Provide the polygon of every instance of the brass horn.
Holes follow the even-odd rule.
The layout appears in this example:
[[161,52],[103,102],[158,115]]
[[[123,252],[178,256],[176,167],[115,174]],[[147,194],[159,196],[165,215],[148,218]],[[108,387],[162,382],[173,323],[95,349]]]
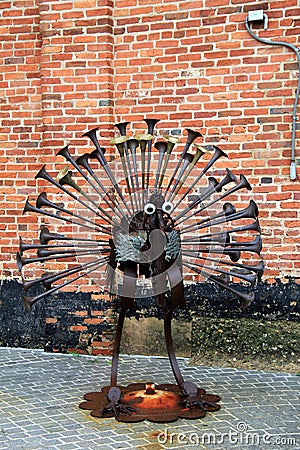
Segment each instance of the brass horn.
[[61,186],[65,185],[69,185],[69,186],[74,188],[77,192],[81,193],[81,189],[78,185],[73,179],[72,177],[73,173],[70,169],[69,171],[69,166],[65,166],[59,173],[55,178],[55,182],[56,180]]
[[[209,182],[209,186],[202,192],[200,196],[184,209],[180,214],[176,216],[175,220],[177,221],[183,217],[184,217],[187,212],[192,210],[204,201],[208,199],[213,193],[218,192],[227,184],[233,181],[237,181],[236,177],[231,173],[233,172],[229,171],[228,172],[222,181],[218,182],[214,177],[208,177]],[[202,207],[191,215],[186,218],[186,219],[182,220],[179,224],[183,222],[187,219],[206,208],[207,206]],[[214,202],[211,202],[208,206],[213,204],[220,199],[218,199]]]
[[232,248],[228,248],[227,247],[225,243],[226,249],[227,250],[231,251],[231,249],[235,250],[251,252],[258,253],[256,254],[260,255],[262,248],[262,240],[260,235],[257,235],[254,240],[247,242],[241,242],[243,243],[236,242],[232,242],[230,243],[231,247]]
[[[54,250],[46,248],[38,248],[37,253],[38,257],[43,258],[51,256],[59,255],[72,254],[76,255],[79,254],[84,254],[88,255],[93,254],[98,254],[100,253],[99,247],[98,249],[96,245],[91,248],[86,248],[78,249],[76,248],[72,249],[57,250],[55,246]],[[103,248],[102,247],[101,252],[104,253],[108,247],[107,248]]]
[[[77,201],[99,217],[102,218],[102,216],[85,202],[63,186],[49,175],[46,170],[44,165],[37,174],[36,173],[35,179],[40,179],[38,178],[44,179],[48,181],[55,186]],[[111,234],[110,230],[103,226],[95,223],[95,225],[102,229],[102,232],[109,234]],[[43,211],[42,213],[46,215],[50,215],[52,213],[45,212]],[[61,217],[52,215],[51,216],[59,219]],[[68,221],[66,218],[60,219]],[[42,211],[34,211],[36,212],[40,212]],[[24,210],[25,212],[25,207]]]
[[118,185],[118,183],[110,169],[106,160],[105,155],[106,149],[103,147],[101,147],[97,137],[97,131],[100,127],[97,127],[91,130],[90,130],[82,135],[87,137],[91,140],[94,145],[96,149],[90,154],[90,158],[97,159],[105,171],[110,180],[128,211],[130,213],[121,191]]
[[[207,208],[211,206],[233,193],[243,188],[247,188],[245,189],[250,190],[252,189],[248,181],[244,175],[240,175],[240,181],[232,188],[226,191],[226,192],[216,199],[212,201],[205,206],[205,208]],[[196,214],[198,214],[203,211],[204,207],[201,208],[195,211],[189,216],[184,218],[179,222],[178,221],[178,225],[184,222],[188,219],[189,219]],[[227,172],[227,175],[223,181],[227,178],[227,182],[233,181],[229,179],[231,178],[229,174]],[[174,219],[177,220],[179,216],[182,217],[182,212],[181,214]]]
[[187,152],[182,156],[182,158],[183,164],[180,170],[178,177],[173,186],[171,190],[171,194],[173,194],[170,197],[171,200],[173,196],[178,185],[182,179],[183,176],[188,166],[192,164],[192,162],[194,159],[193,155]]
[[127,147],[131,152],[131,153],[133,164],[134,171],[135,183],[137,190],[137,195],[140,209],[142,207],[141,203],[140,192],[139,182],[138,175],[137,163],[136,154],[136,150],[139,145],[139,141],[137,139],[133,138],[127,141]]
[[172,150],[176,144],[181,143],[181,141],[178,137],[171,135],[164,134],[166,135],[162,136],[166,139],[167,143],[167,148],[166,155],[163,166],[161,176],[160,178],[158,187],[161,188],[165,175],[170,158]]
[[21,252],[17,252],[16,260],[17,262],[17,266],[20,272],[22,270],[23,266],[33,263],[40,262],[42,263],[53,259],[60,259],[74,257],[74,253],[68,253],[56,256],[39,257],[35,258],[23,258],[20,253]]
[[[201,252],[206,253],[223,253],[229,255],[236,255],[237,252],[244,252],[242,251],[254,253],[260,255],[262,248],[262,240],[260,235],[259,235],[254,238],[256,239],[249,242],[234,242],[224,243],[225,247],[223,248],[218,249],[214,248],[205,249],[201,249]],[[198,248],[195,252],[199,252]]]
[[[123,122],[113,125],[118,128],[119,131],[121,136],[119,137],[126,137],[126,139],[124,139],[124,148],[127,165],[127,168],[129,172],[129,176],[131,184],[132,189],[129,189],[128,184],[127,186],[129,193],[133,192],[136,206],[138,209],[138,201],[135,188],[134,180],[131,169],[130,159],[128,151],[128,142],[129,140],[126,135],[126,131],[127,127],[130,123],[131,122]],[[136,145],[135,143],[131,142],[131,150],[135,151]],[[137,173],[136,168],[136,161],[134,157],[133,156],[133,161],[135,173]],[[121,159],[122,157],[124,155],[121,155]],[[125,172],[125,176],[127,172],[128,171]],[[133,205],[132,203],[132,207],[133,209]]]
[[[226,175],[222,181],[219,184],[216,188],[216,192],[221,192],[224,186],[232,182],[236,183],[236,184],[238,183],[238,179],[237,178],[232,172],[230,169],[226,169]],[[251,190],[251,187],[250,188]]]
[[145,153],[148,142],[153,139],[153,135],[148,134],[144,133],[145,134],[137,134],[133,137],[139,141],[139,144],[141,152],[142,172],[142,188],[144,194],[145,184]]
[[[203,227],[199,226],[207,222],[212,222],[212,221],[221,217],[228,216],[236,212],[234,205],[228,202],[225,202],[223,206],[223,212],[221,212],[212,216],[203,219],[199,222],[198,222],[196,227],[193,228],[193,231],[208,226],[212,225],[211,224],[202,226]],[[184,234],[189,231],[188,228],[190,227],[186,227],[183,232],[182,230],[180,234]]]
[[90,154],[90,158],[95,159],[97,159],[105,171],[113,186],[117,192],[119,196],[127,210],[130,215],[131,215],[131,213],[127,203],[125,200],[121,190],[119,186],[118,182],[112,172],[104,156],[104,154],[99,145],[99,150],[98,148]]
[[189,128],[187,128],[186,131],[188,132],[188,136],[187,137],[185,146],[183,152],[184,155],[188,150],[191,145],[198,137],[202,137],[203,136],[200,132],[193,130]]
[[241,255],[241,252],[239,248],[235,249],[219,248],[221,249],[216,248],[212,248],[208,247],[210,248],[204,248],[193,250],[185,250],[181,253],[189,256],[196,257],[201,259],[200,254],[206,253],[220,254],[228,255],[231,260],[231,261],[236,262],[240,259]]
[[[237,212],[225,214],[221,214],[204,219],[195,226],[191,225],[181,230],[181,234],[184,234],[188,232],[191,232],[205,228],[209,226],[215,226],[223,223],[230,222],[236,220],[248,218],[257,220],[258,214],[258,209],[256,203],[252,200],[250,200],[249,205],[244,209]],[[219,220],[214,221],[218,216],[221,217]]]
[[49,244],[47,243],[51,240],[59,240],[72,239],[65,236],[64,235],[51,233],[47,227],[43,227],[40,232],[40,234],[39,239],[41,244]]
[[119,131],[121,136],[126,136],[126,132],[127,126],[131,123],[129,122],[122,122],[120,123],[116,123],[114,126],[118,128]]
[[131,203],[132,209],[134,209],[133,201],[131,196],[132,192],[129,180],[129,176],[124,156],[125,154],[125,142],[129,140],[127,136],[119,136],[114,138],[110,141],[111,144],[115,144],[119,153],[123,170],[125,177],[126,184]]
[[[186,141],[185,146],[180,157],[172,175],[169,181],[168,185],[166,189],[166,192],[168,192],[174,180],[183,160],[185,155],[188,151],[189,148],[194,141],[196,139],[201,136],[202,136],[201,133],[188,128],[188,129],[185,130],[189,133],[188,134]],[[171,198],[171,194],[173,194],[174,190],[174,185],[170,195],[169,196],[168,200],[172,199]]]
[[[81,175],[101,198],[103,196],[102,195],[98,188],[85,173],[81,168],[79,164],[76,161],[71,155],[68,149],[69,146],[66,146],[58,152],[57,155],[63,156],[66,160],[70,162],[72,165]],[[76,182],[74,186],[73,186],[74,182],[71,178],[72,174],[72,172],[67,172],[66,177],[67,178],[63,178],[59,181],[61,185],[62,184],[69,184],[69,185],[74,187],[79,192],[92,203],[92,204],[100,209],[100,206],[95,202],[76,185]],[[102,209],[101,208],[101,212],[109,217],[107,213]],[[72,184],[69,183],[71,182]]]
[[255,298],[255,294],[254,292],[246,293],[241,292],[234,288],[230,286],[223,284],[218,280],[215,279],[215,277],[211,277],[212,280],[216,282],[219,286],[226,289],[234,294],[242,300],[241,306],[243,310],[244,309],[247,307],[253,302]]
[[[218,267],[211,267],[203,265],[198,264],[194,262],[195,265],[203,268],[204,269],[210,270],[214,272],[220,273],[225,276],[238,278],[248,282],[251,286],[254,286],[257,280],[257,275],[252,273],[249,274],[247,271],[238,271],[238,269],[234,270],[231,270],[228,272]],[[230,278],[228,278],[228,282],[230,281]]]
[[240,268],[247,271],[254,272],[257,274],[258,280],[261,280],[264,270],[264,264],[262,260],[261,260],[257,263],[254,265],[247,265],[238,263],[234,263],[223,259],[215,259],[207,257],[202,257],[198,255],[197,259],[203,259],[204,261],[208,261],[229,266],[234,267],[234,269]]
[[159,180],[162,164],[162,163],[164,156],[167,151],[168,144],[164,141],[156,141],[156,142],[154,145],[154,147],[159,151],[159,155],[158,166],[155,181],[154,189],[156,192],[158,185]]
[[51,286],[52,283],[66,276],[68,276],[74,274],[99,262],[99,259],[95,260],[94,260],[87,263],[83,263],[75,267],[66,269],[62,271],[58,274],[54,274],[44,273],[42,277],[34,280],[26,280],[22,279],[23,283],[22,283],[25,291],[27,292],[30,288],[40,283],[41,283],[45,286]]
[[[25,243],[21,237],[20,238],[19,247],[20,253],[22,256],[25,251],[30,250],[48,249],[49,247],[54,248],[62,248],[66,249],[66,244],[35,244]],[[69,247],[75,247],[78,245],[80,249],[80,244],[72,244],[72,243],[67,245]],[[89,244],[89,247],[97,247],[97,243]],[[44,256],[39,254],[38,256]]]
[[[46,207],[50,207],[60,212],[62,212],[69,215],[73,217],[77,217],[85,222],[90,224],[94,226],[95,224],[93,221],[79,214],[73,213],[71,211],[67,210],[59,205],[54,203],[49,200],[48,200],[46,192],[42,192],[38,197],[36,201],[36,206],[39,210],[40,209],[45,206]],[[108,220],[103,217],[103,220],[107,220],[105,221],[110,224]],[[79,222],[72,221],[75,223],[79,224]],[[54,217],[58,217],[57,215]]]
[[199,160],[207,151],[204,146],[199,145],[195,143],[196,150],[197,148],[196,153],[194,157],[184,175],[181,179],[171,198],[173,201],[173,199],[178,193],[181,188],[193,169]]
[[83,238],[68,237],[64,235],[59,234],[51,233],[47,227],[43,227],[41,230],[39,239],[41,244],[48,244],[49,241],[54,240],[73,241],[97,243],[107,243],[107,241],[105,240],[99,240],[95,239]]
[[22,282],[23,288],[25,291],[26,293],[32,287],[44,281],[41,281],[48,276],[51,276],[49,275],[44,276],[38,279],[32,280],[25,280],[22,276]]
[[[56,177],[55,180],[58,181],[61,186],[67,185],[73,188],[78,192],[91,203],[98,209],[99,209],[99,205],[87,194],[78,185],[72,178],[73,172],[69,170],[66,169],[68,169],[67,165]],[[104,214],[107,216],[107,213]]]
[[[25,207],[24,205],[23,213],[28,212],[33,212],[38,213],[60,220],[67,222],[67,223],[76,224],[82,227],[95,231],[99,232],[99,229],[90,226],[84,223],[78,222],[72,219],[69,219],[63,216],[54,214],[36,207],[32,205],[29,201],[30,200],[26,200]],[[108,230],[106,231],[110,234],[109,230],[101,226],[102,225],[94,224],[103,230]]]
[[[57,155],[63,156],[66,160],[70,162],[73,166],[82,176],[89,184],[102,199],[102,195],[97,186],[90,179],[81,168],[79,164],[76,161],[71,155],[68,149],[68,146],[66,146],[58,152]],[[106,222],[112,224],[118,225],[114,218],[113,218],[98,204],[88,195],[81,190],[79,192],[98,209],[106,216]],[[64,180],[64,184],[65,183],[69,184],[69,180]],[[91,134],[96,136],[96,132]],[[63,180],[60,180],[61,185]],[[101,152],[101,148],[99,145],[100,150]]]
[[[226,233],[227,234],[242,232],[247,231],[256,231],[260,233],[261,233],[261,229],[258,220],[256,220],[250,224],[244,226],[238,227],[236,227],[230,230],[227,230]],[[218,235],[222,236],[224,234],[224,230],[220,232],[213,233],[202,235],[201,238],[210,238],[214,237]]]

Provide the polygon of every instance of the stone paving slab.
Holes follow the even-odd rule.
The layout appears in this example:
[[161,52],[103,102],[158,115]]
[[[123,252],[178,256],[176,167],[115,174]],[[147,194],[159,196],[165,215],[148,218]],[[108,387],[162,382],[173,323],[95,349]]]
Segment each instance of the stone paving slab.
[[[119,423],[113,419],[95,419],[78,407],[85,393],[98,390],[109,382],[111,358],[105,357],[91,357],[45,353],[41,350],[0,348],[0,450],[74,450],[139,449],[143,450],[178,449],[244,450],[269,449],[300,449],[300,409],[299,405],[300,377],[285,373],[273,373],[222,368],[190,367],[188,359],[179,358],[179,365],[186,380],[194,381],[209,392],[222,395],[221,410],[214,413],[208,413],[205,418],[191,421],[182,419],[170,424],[157,424],[146,421],[134,424]],[[125,385],[132,382],[174,383],[174,379],[167,358],[158,357],[122,356],[120,360],[119,383]]]

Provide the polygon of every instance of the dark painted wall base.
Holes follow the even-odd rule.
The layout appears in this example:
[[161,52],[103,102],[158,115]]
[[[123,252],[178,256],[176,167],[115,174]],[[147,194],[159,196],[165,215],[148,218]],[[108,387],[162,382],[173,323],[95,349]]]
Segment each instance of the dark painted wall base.
[[49,297],[35,304],[30,315],[24,308],[21,297],[24,293],[22,285],[15,281],[6,281],[1,285],[0,296],[0,345],[15,347],[43,348],[47,351],[74,351],[87,354],[111,354],[114,335],[114,314],[111,308],[112,302],[101,298],[100,296],[87,293],[61,293]]
[[[0,345],[15,347],[43,348],[48,351],[73,351],[92,354],[110,354],[114,335],[115,317],[115,302],[108,300],[106,296],[86,293],[61,293],[39,302],[34,306],[31,314],[26,313],[21,300],[23,290],[22,285],[15,281],[3,281],[0,292]],[[226,292],[218,290],[212,285],[199,284],[188,286],[186,290],[187,309],[174,311],[174,316],[181,317],[187,320],[191,320],[193,315],[215,317],[242,317],[300,321],[300,286],[291,278],[288,283],[284,284],[279,281],[271,286],[263,282],[256,288],[256,299],[250,307],[242,311],[236,298]],[[136,309],[128,312],[128,317],[163,317],[163,311],[156,306],[154,299],[138,299]]]

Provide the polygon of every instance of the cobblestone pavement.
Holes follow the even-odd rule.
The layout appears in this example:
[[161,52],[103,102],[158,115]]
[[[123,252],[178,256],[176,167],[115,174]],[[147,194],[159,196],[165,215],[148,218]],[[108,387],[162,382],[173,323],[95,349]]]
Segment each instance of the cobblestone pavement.
[[[178,358],[185,380],[192,380],[211,393],[222,395],[222,409],[214,413],[208,413],[205,418],[191,421],[181,419],[171,424],[157,424],[146,421],[133,424],[119,423],[113,419],[92,419],[88,412],[78,408],[84,393],[97,390],[102,386],[108,384],[110,371],[110,357],[91,357],[44,353],[40,350],[0,348],[0,449],[27,450],[59,449],[64,450],[144,449],[155,450],[168,448],[177,449],[300,449],[300,424],[299,397],[300,377],[284,373],[273,373],[231,369],[199,367],[190,366],[188,359]],[[167,358],[158,357],[122,356],[120,363],[120,384],[139,381],[174,382]]]

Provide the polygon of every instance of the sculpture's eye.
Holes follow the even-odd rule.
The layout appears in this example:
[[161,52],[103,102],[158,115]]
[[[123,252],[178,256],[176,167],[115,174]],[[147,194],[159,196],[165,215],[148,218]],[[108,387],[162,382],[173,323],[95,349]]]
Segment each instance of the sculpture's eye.
[[166,202],[163,203],[162,208],[163,212],[170,214],[172,212],[173,208],[173,206],[171,202],[166,201]]
[[149,215],[153,214],[155,212],[156,208],[154,204],[152,203],[147,203],[144,208],[144,212]]

